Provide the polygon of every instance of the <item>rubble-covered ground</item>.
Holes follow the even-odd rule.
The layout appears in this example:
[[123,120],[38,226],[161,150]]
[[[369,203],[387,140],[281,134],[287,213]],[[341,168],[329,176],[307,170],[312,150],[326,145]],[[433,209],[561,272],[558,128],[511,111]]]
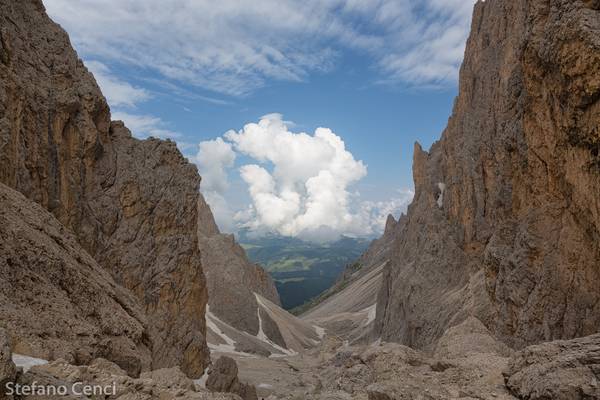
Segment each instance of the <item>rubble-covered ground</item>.
[[[493,338],[481,322],[471,317],[462,324],[447,331],[431,352],[418,351],[399,344],[378,342],[354,347],[334,335],[326,335],[318,347],[291,356],[265,357],[240,353],[225,354],[213,353],[213,365],[202,379],[192,381],[177,367],[142,373],[139,377],[132,377],[114,363],[100,358],[85,366],[75,366],[63,360],[20,364],[24,358],[11,353],[8,339],[4,336],[0,342],[0,382],[14,381],[20,384],[69,385],[79,382],[91,385],[115,385],[116,393],[102,398],[127,400],[132,399],[210,399],[331,400],[340,399],[388,400],[421,399],[425,400],[466,399],[500,400],[504,399],[559,400],[600,399],[600,335],[565,341],[548,342],[515,352]],[[68,399],[81,399],[86,397],[73,394]],[[235,393],[214,393],[221,390]]]

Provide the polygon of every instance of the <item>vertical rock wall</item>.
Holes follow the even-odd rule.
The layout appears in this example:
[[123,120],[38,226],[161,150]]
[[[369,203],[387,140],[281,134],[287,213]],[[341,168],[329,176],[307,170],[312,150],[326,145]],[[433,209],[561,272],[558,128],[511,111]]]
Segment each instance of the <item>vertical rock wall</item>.
[[447,328],[473,315],[484,321],[488,328],[509,344],[518,347],[546,340],[569,338],[596,333],[600,324],[600,142],[600,13],[597,2],[562,0],[479,1],[475,6],[471,32],[460,77],[460,92],[447,128],[428,153],[416,145],[413,166],[416,194],[405,224],[398,233],[392,250],[393,260],[386,273],[377,308],[376,332],[384,338],[419,347],[429,347]]

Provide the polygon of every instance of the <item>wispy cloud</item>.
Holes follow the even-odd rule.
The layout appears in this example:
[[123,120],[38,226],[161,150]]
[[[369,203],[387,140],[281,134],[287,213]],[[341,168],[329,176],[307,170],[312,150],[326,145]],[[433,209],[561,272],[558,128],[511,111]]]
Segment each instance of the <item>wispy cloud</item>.
[[166,139],[175,139],[183,136],[179,133],[168,129],[166,123],[156,116],[140,114],[134,114],[122,111],[117,111],[112,113],[112,118],[115,120],[122,120],[128,128],[132,131],[134,135],[140,138],[151,137]]
[[304,0],[256,0],[252,1],[232,0],[216,1],[175,0],[167,2],[160,0],[92,0],[86,1],[44,0],[50,15],[67,29],[80,53],[87,57],[133,65],[160,74],[164,79],[234,96],[244,95],[262,86],[269,80],[303,81],[313,71],[327,71],[338,65],[340,52],[351,49],[371,58],[379,73],[379,81],[412,85],[454,84],[468,31],[473,0]]
[[388,52],[380,55],[378,63],[384,73],[379,81],[383,83],[402,82],[411,86],[445,86],[457,82],[459,68],[463,58],[465,43],[469,32],[472,9],[475,0],[426,0],[424,1],[385,1],[385,13],[378,13],[378,20],[387,27],[387,36],[392,44]]
[[96,80],[108,102],[113,107],[125,106],[134,108],[137,103],[148,100],[151,96],[146,89],[135,87],[113,75],[108,67],[104,64],[97,61],[91,60],[86,62],[86,66],[93,74]]
[[231,105],[232,101],[225,100],[220,98],[203,95],[191,90],[186,89],[177,84],[176,84],[165,79],[160,79],[144,77],[140,78],[145,82],[155,86],[156,87],[162,89],[163,94],[180,99],[191,100],[198,100],[217,105]]

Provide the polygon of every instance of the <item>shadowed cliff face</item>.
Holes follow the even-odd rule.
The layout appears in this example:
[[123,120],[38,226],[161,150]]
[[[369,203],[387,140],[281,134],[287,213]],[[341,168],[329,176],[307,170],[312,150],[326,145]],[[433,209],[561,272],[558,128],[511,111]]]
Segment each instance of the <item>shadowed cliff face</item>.
[[76,55],[65,32],[48,18],[40,0],[0,2],[0,181],[51,211],[61,223],[74,231],[80,243],[102,267],[111,272],[116,282],[134,293],[147,314],[152,344],[153,368],[179,365],[191,376],[200,376],[208,362],[204,316],[207,299],[206,285],[200,262],[197,238],[197,204],[200,178],[195,167],[182,157],[173,143],[152,139],[141,141],[134,139],[122,123],[110,121],[109,109],[94,79]]
[[44,208],[4,185],[0,183],[0,325],[11,334],[13,348],[16,353],[34,355],[45,360],[61,358],[75,364],[87,364],[99,357],[111,359],[133,377],[151,366],[151,354],[148,341],[147,320],[141,307],[129,291],[116,284],[110,275],[81,247],[72,233]]
[[460,92],[447,128],[428,154],[416,144],[413,168],[416,193],[404,225],[398,229],[377,306],[376,333],[386,340],[396,340],[418,347],[429,347],[447,328],[460,322],[470,315],[479,317],[492,332],[509,344],[518,347],[546,340],[577,337],[597,332],[600,321],[600,233],[600,134],[600,15],[596,2],[552,0],[489,1],[477,3],[460,79]]

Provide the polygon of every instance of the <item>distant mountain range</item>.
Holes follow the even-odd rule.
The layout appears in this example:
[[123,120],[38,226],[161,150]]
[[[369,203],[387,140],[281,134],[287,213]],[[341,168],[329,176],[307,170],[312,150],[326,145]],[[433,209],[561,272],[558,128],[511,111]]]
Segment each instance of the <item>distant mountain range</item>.
[[314,243],[295,238],[272,235],[260,237],[254,237],[242,230],[239,235],[239,241],[247,253],[250,260],[263,266],[271,275],[275,281],[284,308],[290,310],[303,304],[331,287],[347,265],[355,261],[368,248],[371,238],[359,238],[343,237],[334,242],[326,243]]

